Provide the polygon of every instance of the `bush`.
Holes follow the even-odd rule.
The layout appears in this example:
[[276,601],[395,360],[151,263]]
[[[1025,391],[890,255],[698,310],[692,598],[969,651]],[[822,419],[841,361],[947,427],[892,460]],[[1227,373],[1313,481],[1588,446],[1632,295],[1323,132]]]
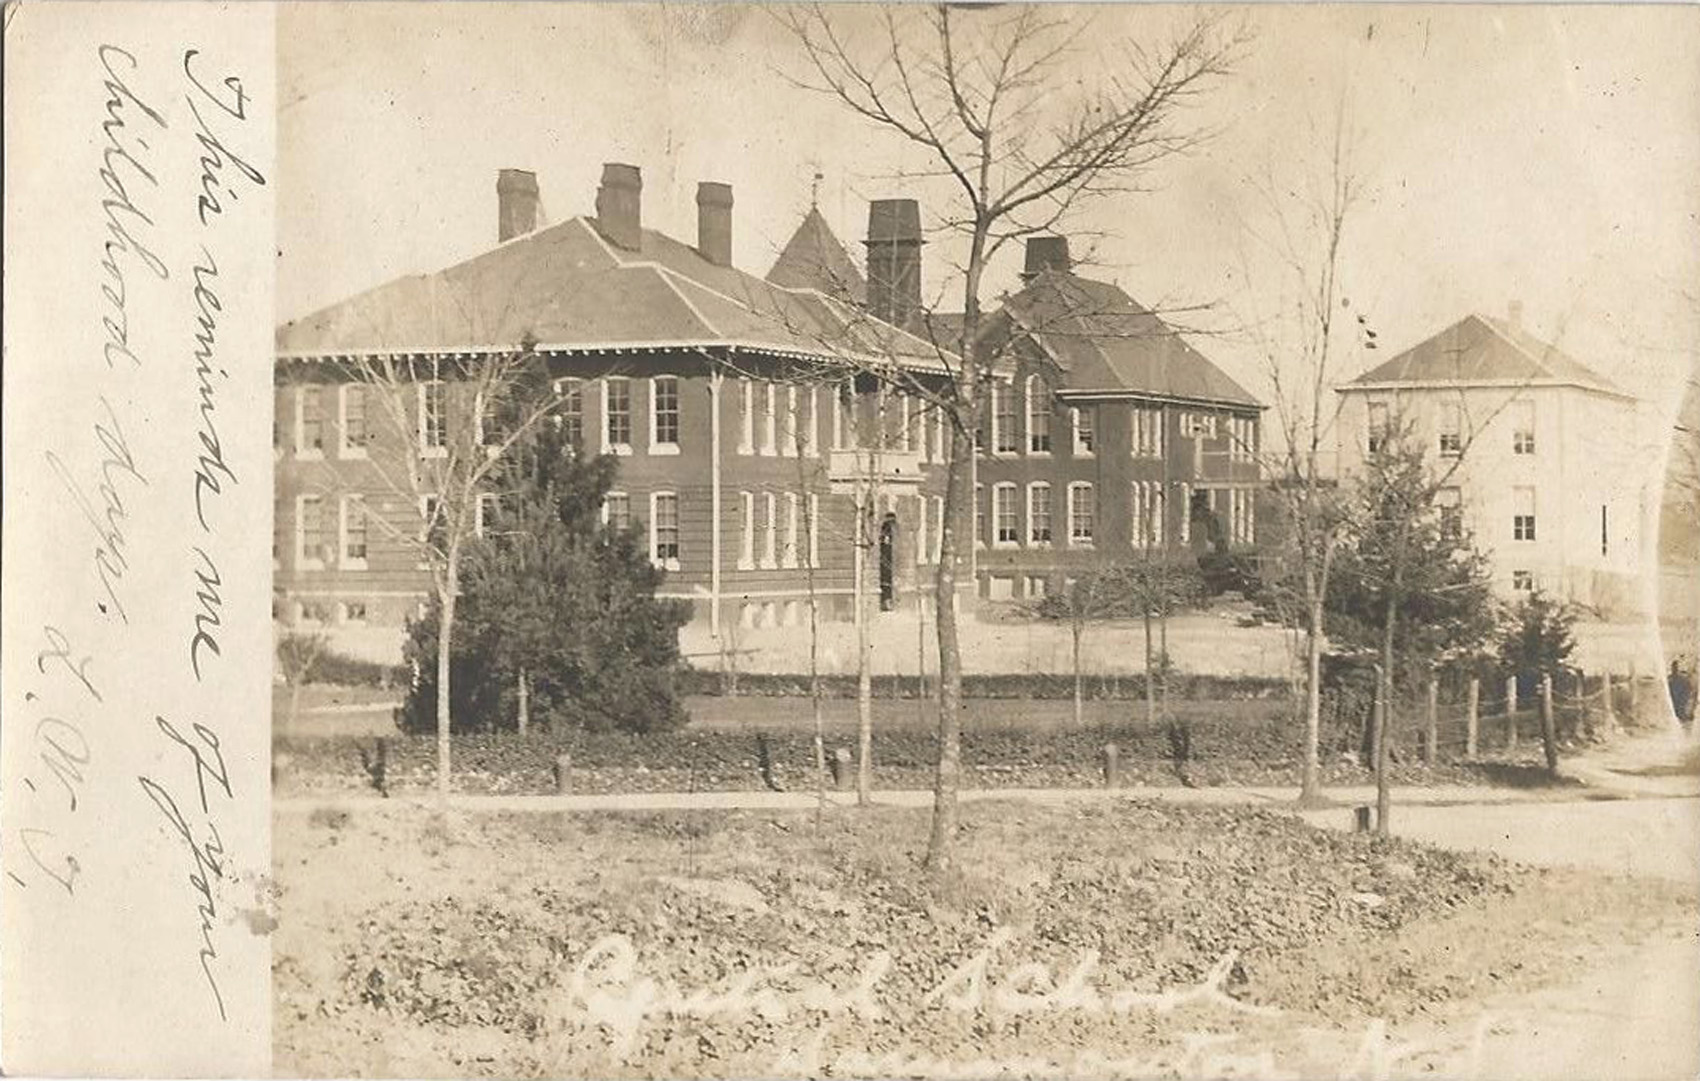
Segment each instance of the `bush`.
[[[996,674],[966,674],[963,678],[963,697],[970,699],[1014,699],[1065,700],[1074,697],[1073,676],[1066,673],[1004,673]],[[1264,699],[1288,694],[1290,686],[1284,679],[1173,674],[1169,678],[1170,698],[1195,701]],[[759,697],[808,697],[810,679],[805,675],[757,673],[739,673],[736,693]],[[1087,698],[1138,701],[1145,697],[1145,679],[1140,673],[1110,677],[1090,676],[1083,687]],[[678,693],[688,696],[722,696],[727,692],[720,672],[687,667],[678,673]],[[912,699],[922,695],[922,682],[913,676],[880,676],[873,678],[874,697]],[[820,676],[824,698],[855,698],[858,685],[854,674],[827,674]],[[937,695],[936,675],[925,680],[925,696]]]

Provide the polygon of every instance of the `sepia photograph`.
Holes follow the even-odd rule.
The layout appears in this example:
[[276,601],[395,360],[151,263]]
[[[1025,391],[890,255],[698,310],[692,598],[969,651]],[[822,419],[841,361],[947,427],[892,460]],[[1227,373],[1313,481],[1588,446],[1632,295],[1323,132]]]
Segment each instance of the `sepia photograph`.
[[275,98],[245,104],[275,117],[272,357],[272,461],[254,458],[242,491],[272,489],[269,945],[271,1068],[289,1077],[877,1078],[1692,1078],[1700,1073],[1700,740],[1693,734],[1700,627],[1700,9],[1685,5],[668,4],[326,3],[275,7]]

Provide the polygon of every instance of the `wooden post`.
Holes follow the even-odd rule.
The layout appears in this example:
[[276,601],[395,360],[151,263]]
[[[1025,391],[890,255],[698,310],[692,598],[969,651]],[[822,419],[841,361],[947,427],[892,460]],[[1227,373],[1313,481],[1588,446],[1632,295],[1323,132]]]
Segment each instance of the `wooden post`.
[[1355,808],[1355,832],[1370,832],[1372,823],[1372,808],[1367,805],[1360,805]]
[[1469,679],[1466,724],[1466,758],[1473,761],[1478,755],[1479,725],[1479,703],[1480,683],[1479,678],[1473,676]]
[[1105,744],[1103,751],[1103,768],[1106,787],[1112,789],[1120,787],[1119,760],[1119,749],[1114,742]]
[[1432,764],[1436,761],[1438,750],[1438,682],[1432,675],[1427,684],[1427,709],[1423,751],[1425,763]]
[[529,693],[527,673],[522,669],[517,676],[517,728],[519,735],[523,736],[527,734],[529,723]]
[[389,737],[379,737],[376,744],[374,758],[373,781],[375,787],[383,798],[387,798],[389,794],[387,786],[387,765],[389,746]]
[[1390,676],[1377,664],[1375,670],[1376,679],[1375,720],[1375,772],[1377,795],[1376,833],[1384,836],[1390,833],[1389,819],[1391,800],[1388,770],[1390,733],[1389,715],[1390,705]]
[[1603,677],[1603,699],[1605,724],[1608,731],[1615,734],[1618,730],[1618,726],[1613,698],[1614,692],[1612,673],[1607,668]]
[[1640,682],[1635,663],[1631,660],[1628,676],[1629,703],[1632,722],[1639,721],[1639,686]]
[[841,747],[835,749],[832,761],[832,771],[835,788],[841,791],[847,790],[850,786],[851,776],[851,754],[847,748]]
[[1556,737],[1554,721],[1551,674],[1543,674],[1541,686],[1541,715],[1542,735],[1548,772],[1556,775],[1558,764]]
[[1517,705],[1517,677],[1513,675],[1506,679],[1506,698],[1507,734],[1505,746],[1509,749],[1516,749],[1518,742],[1518,730],[1516,717]]
[[555,760],[553,770],[557,795],[570,795],[572,788],[571,776],[572,758],[570,754],[558,754]]

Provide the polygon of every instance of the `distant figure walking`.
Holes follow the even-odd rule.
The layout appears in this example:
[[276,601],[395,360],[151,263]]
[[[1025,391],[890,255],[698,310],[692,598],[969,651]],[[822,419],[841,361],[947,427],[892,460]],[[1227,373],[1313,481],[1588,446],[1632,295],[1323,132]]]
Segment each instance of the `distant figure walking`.
[[1687,725],[1693,721],[1694,699],[1694,685],[1687,673],[1683,671],[1679,661],[1672,661],[1668,681],[1668,689],[1673,710],[1680,723]]

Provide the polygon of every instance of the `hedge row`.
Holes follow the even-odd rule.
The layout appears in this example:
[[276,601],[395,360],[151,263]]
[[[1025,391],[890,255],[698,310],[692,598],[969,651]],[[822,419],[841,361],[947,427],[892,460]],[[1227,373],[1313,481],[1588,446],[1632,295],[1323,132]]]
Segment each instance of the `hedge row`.
[[[806,697],[811,692],[807,675],[758,673],[738,673],[734,680],[727,672],[690,668],[680,672],[678,687],[683,695],[717,696],[732,693],[756,697]],[[962,681],[965,699],[1023,699],[1046,700],[1072,699],[1074,692],[1074,676],[1064,673],[1012,673],[1004,674],[965,674]],[[1170,698],[1185,700],[1241,700],[1277,697],[1289,693],[1290,685],[1283,679],[1172,674],[1169,681]],[[1084,697],[1097,700],[1142,700],[1147,692],[1143,675],[1098,676],[1088,674],[1083,684]],[[872,679],[875,697],[911,699],[936,695],[936,677],[894,676],[881,675]],[[830,698],[855,698],[858,692],[855,674],[830,674],[821,676],[822,694]]]
[[[571,754],[575,792],[807,789],[814,785],[812,736],[807,731],[686,731],[639,736],[621,733],[466,734],[453,738],[454,785],[462,791],[524,794],[554,791],[553,768],[557,755]],[[1194,721],[1177,727],[1131,722],[1066,731],[1005,729],[963,732],[963,763],[968,787],[1090,786],[1102,783],[1103,747],[1110,742],[1117,744],[1125,784],[1295,784],[1299,773],[1296,739],[1286,723]],[[375,739],[284,737],[274,743],[279,788],[284,791],[368,791],[374,784]],[[876,784],[882,787],[927,787],[931,782],[937,740],[931,731],[895,729],[875,733]],[[385,780],[390,791],[422,790],[433,784],[436,747],[432,738],[397,736],[386,739]],[[1470,768],[1451,761],[1427,768],[1406,754],[1396,768],[1396,777],[1433,782],[1482,780]],[[1332,783],[1361,783],[1367,775],[1348,760],[1329,753],[1328,770]],[[828,758],[840,747],[854,755],[854,735],[835,732],[825,745]]]

